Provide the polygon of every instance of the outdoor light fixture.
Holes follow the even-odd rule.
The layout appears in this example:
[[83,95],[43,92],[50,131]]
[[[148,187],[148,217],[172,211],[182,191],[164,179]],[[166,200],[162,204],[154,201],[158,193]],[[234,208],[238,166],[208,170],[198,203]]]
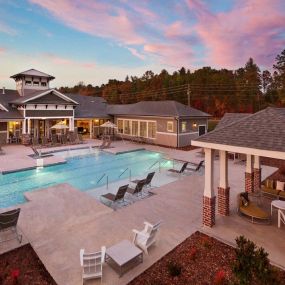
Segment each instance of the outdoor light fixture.
[[193,127],[197,127],[197,123],[193,123]]

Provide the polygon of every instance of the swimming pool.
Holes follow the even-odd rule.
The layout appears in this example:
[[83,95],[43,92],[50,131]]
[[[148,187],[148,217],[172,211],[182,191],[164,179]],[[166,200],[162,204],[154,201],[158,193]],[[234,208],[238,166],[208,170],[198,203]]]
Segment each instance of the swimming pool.
[[25,202],[24,193],[56,185],[62,183],[68,183],[81,191],[87,191],[106,184],[107,176],[109,183],[128,178],[130,174],[130,168],[132,177],[139,176],[158,169],[158,163],[152,166],[156,161],[163,160],[160,167],[169,168],[173,167],[171,160],[165,160],[162,153],[147,151],[143,150],[115,155],[103,151],[92,149],[86,149],[84,150],[74,150],[55,153],[54,155],[62,155],[68,163],[41,168],[0,175],[0,208],[7,207]]

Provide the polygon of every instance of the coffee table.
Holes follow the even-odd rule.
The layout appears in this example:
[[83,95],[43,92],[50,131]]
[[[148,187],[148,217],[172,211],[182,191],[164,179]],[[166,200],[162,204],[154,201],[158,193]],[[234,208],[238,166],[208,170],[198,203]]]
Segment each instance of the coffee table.
[[106,261],[114,270],[119,271],[120,278],[126,271],[143,262],[143,251],[136,247],[134,244],[127,240],[124,240],[114,245],[106,250]]
[[273,207],[278,209],[285,210],[285,201],[279,200],[273,200],[271,203],[271,215],[272,217]]

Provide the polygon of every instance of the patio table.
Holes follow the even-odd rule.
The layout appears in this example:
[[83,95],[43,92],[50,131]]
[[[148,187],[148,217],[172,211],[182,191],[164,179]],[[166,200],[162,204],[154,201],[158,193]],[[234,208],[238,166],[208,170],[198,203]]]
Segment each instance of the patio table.
[[273,208],[282,209],[280,210],[285,210],[285,201],[279,200],[273,200],[271,203],[271,215],[272,217]]
[[128,270],[132,268],[138,264],[143,262],[143,251],[136,247],[134,244],[127,240],[124,240],[114,245],[106,250],[106,261],[113,269],[117,271],[118,269],[120,277]]

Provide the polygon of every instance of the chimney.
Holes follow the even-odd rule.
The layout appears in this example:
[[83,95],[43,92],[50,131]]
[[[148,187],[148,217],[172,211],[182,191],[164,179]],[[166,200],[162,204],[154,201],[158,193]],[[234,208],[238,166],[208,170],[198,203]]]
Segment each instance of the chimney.
[[5,87],[3,87],[2,92],[2,94],[5,94]]

